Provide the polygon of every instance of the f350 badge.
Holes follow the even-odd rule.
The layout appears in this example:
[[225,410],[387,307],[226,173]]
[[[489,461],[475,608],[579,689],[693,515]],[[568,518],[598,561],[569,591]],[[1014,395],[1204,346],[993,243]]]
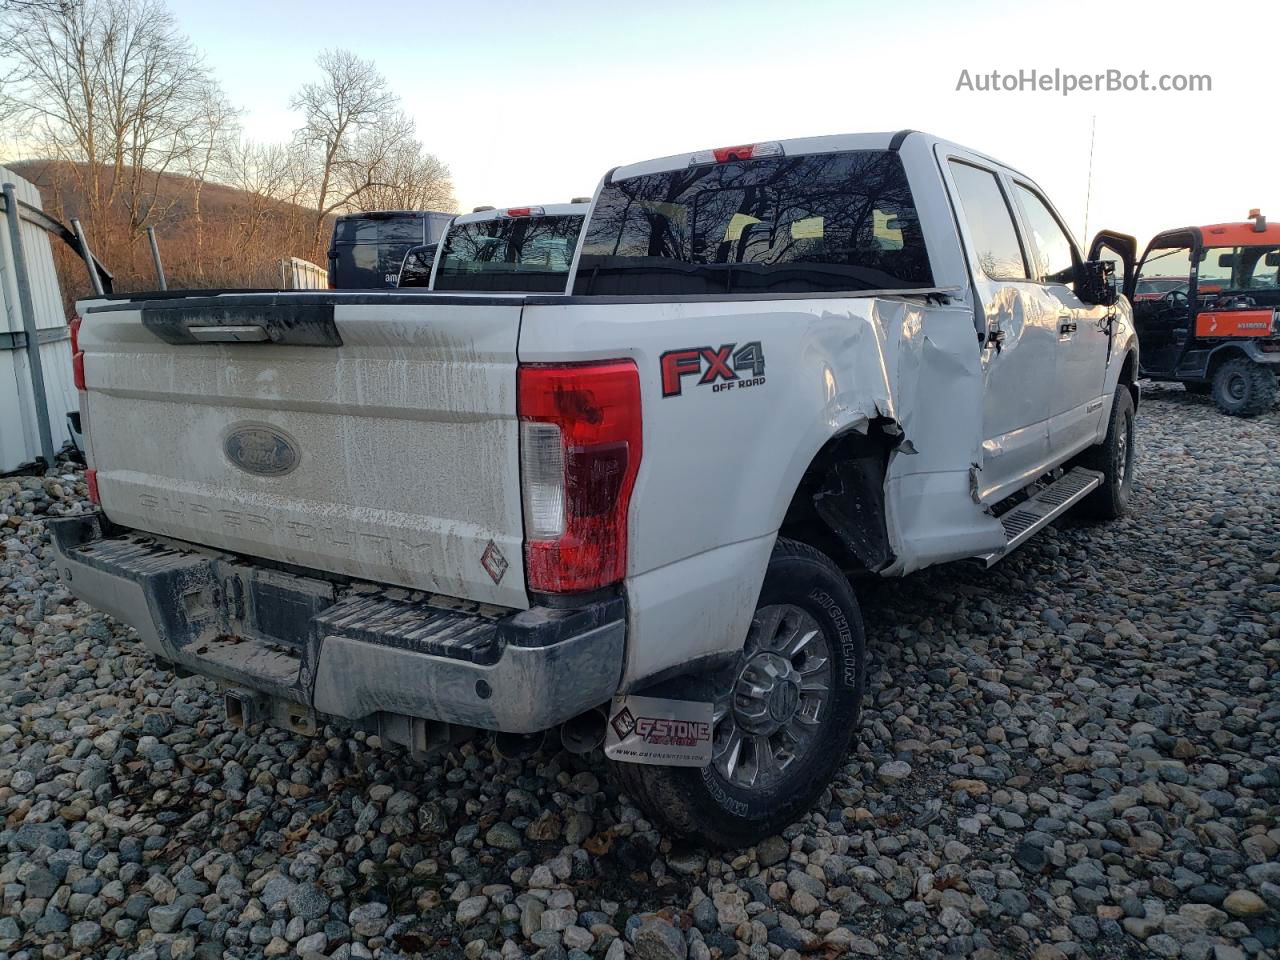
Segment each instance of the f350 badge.
[[299,463],[299,452],[291,437],[279,429],[265,423],[242,423],[232,425],[223,438],[223,452],[229,461],[243,471],[260,476],[275,477],[283,476],[293,471]]
[[757,386],[764,383],[765,359],[760,341],[750,341],[739,346],[731,343],[715,348],[708,346],[686,348],[664,352],[660,358],[663,397],[681,396],[685,377],[697,375],[696,386],[711,384],[713,393]]

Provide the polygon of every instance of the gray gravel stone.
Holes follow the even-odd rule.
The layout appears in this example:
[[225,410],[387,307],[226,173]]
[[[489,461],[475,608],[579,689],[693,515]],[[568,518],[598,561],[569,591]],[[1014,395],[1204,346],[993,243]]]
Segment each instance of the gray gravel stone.
[[1057,523],[989,571],[958,563],[861,590],[870,653],[862,729],[821,802],[789,828],[743,852],[669,845],[606,779],[601,760],[546,750],[522,762],[500,759],[480,740],[420,764],[369,734],[324,727],[313,741],[270,728],[244,732],[225,727],[213,683],[172,675],[129,630],[72,600],[53,570],[46,519],[85,510],[83,475],[68,467],[54,496],[42,478],[0,478],[0,951],[10,960],[54,960],[69,955],[179,960],[262,955],[400,960],[431,951],[478,960],[626,960],[626,943],[641,960],[797,960],[805,956],[1117,958],[1166,955],[1184,960],[1276,960],[1280,898],[1280,534],[1271,505],[1280,501],[1280,412],[1241,422],[1217,415],[1205,400],[1159,384],[1146,392],[1139,412],[1138,477],[1130,516],[1114,524]]
[[70,930],[70,942],[73,949],[84,951],[93,949],[102,939],[104,932],[99,924],[89,921],[83,921],[72,924]]
[[313,884],[306,883],[297,885],[287,894],[286,901],[290,911],[294,916],[306,920],[311,920],[323,916],[328,909],[330,901],[328,896],[319,888]]
[[672,924],[658,916],[651,915],[644,918],[635,933],[634,942],[636,956],[641,960],[686,960],[688,953],[688,947],[683,935]]

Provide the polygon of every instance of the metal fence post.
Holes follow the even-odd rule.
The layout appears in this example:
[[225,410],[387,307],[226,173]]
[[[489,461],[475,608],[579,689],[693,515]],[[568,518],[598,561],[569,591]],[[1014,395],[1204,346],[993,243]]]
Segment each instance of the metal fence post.
[[14,183],[4,183],[2,187],[10,235],[12,257],[15,270],[15,277],[26,340],[25,344],[36,411],[37,426],[46,469],[51,470],[55,468],[55,456],[49,416],[38,333],[34,308],[21,233],[21,221]]
[[159,250],[154,227],[149,226],[146,229],[149,240],[151,252],[159,284],[159,290],[163,291],[167,290],[167,284]]

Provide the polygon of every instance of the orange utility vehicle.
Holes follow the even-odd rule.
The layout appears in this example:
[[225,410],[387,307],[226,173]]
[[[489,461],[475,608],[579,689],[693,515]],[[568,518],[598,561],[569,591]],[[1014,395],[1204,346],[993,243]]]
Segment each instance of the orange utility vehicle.
[[[1280,370],[1280,225],[1270,225],[1256,208],[1245,222],[1171,229],[1155,237],[1147,248],[1129,292],[1139,339],[1141,374],[1154,380],[1183,382],[1189,392],[1211,394],[1223,414],[1252,417],[1274,407]],[[1136,295],[1139,290],[1155,288],[1157,278],[1166,289],[1160,296]]]

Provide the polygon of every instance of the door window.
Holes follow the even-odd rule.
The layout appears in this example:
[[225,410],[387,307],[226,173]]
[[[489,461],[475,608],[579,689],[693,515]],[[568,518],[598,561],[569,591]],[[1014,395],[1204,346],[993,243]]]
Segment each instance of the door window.
[[1185,295],[1189,289],[1191,269],[1190,248],[1184,245],[1176,245],[1168,247],[1150,249],[1140,267],[1134,298],[1135,302],[1156,301],[1175,291],[1180,291]]
[[988,277],[994,280],[1018,280],[1028,278],[1027,270],[1010,210],[1000,185],[994,173],[960,161],[950,160],[949,165],[971,241],[975,247],[974,255]]
[[1075,256],[1072,240],[1043,199],[1033,191],[1021,184],[1015,184],[1015,190],[1024,219],[1031,236],[1032,253],[1035,263],[1035,277],[1043,282],[1061,284],[1071,287],[1074,282]]
[[1173,241],[1171,245],[1149,248],[1139,269],[1133,300],[1134,316],[1138,326],[1147,334],[1187,327],[1190,315],[1189,293],[1192,267],[1190,246]]

